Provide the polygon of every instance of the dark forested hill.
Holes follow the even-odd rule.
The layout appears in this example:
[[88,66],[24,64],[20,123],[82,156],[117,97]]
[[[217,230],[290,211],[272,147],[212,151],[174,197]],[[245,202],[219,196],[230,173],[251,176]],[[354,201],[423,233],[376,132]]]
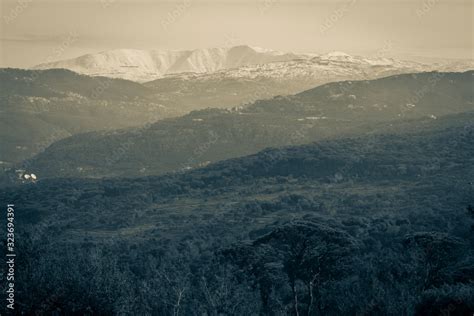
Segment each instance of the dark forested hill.
[[100,179],[47,179],[3,189],[0,198],[5,203],[14,202],[18,253],[17,306],[20,311],[108,314],[132,313],[165,315],[177,312],[187,315],[274,315],[279,314],[322,315],[439,315],[447,311],[454,315],[469,315],[473,309],[474,255],[473,251],[474,203],[474,145],[473,114],[464,113],[427,121],[423,119],[403,122],[398,128],[375,134],[323,141],[302,146],[268,149],[251,156],[224,161],[191,171],[155,177]]
[[349,120],[385,120],[400,117],[411,117],[436,116],[464,111],[468,109],[472,110],[474,106],[473,99],[474,93],[472,87],[474,83],[474,70],[462,73],[448,73],[430,72],[414,74],[406,74],[387,77],[375,80],[333,82],[301,93],[293,96],[277,98],[273,100],[263,100],[255,104],[254,109],[268,111],[298,111],[302,113],[314,113],[316,109],[321,115]]
[[2,97],[14,96],[16,95],[47,98],[54,97],[62,97],[68,94],[76,94],[93,99],[124,100],[131,100],[145,97],[151,94],[151,90],[138,83],[126,80],[101,77],[92,77],[80,74],[64,69],[34,70],[29,70],[10,68],[0,70],[0,82],[2,87],[1,94]]
[[102,77],[90,77],[82,75],[63,69],[40,70],[0,69],[0,145],[2,149],[0,153],[0,167],[21,161],[41,151],[55,141],[79,133],[96,130],[115,129],[145,124],[150,121],[154,122],[165,117],[176,115],[181,112],[168,108],[152,99],[152,91],[137,83],[129,81]]
[[313,141],[389,130],[393,132],[405,130],[405,122],[421,118],[420,124],[427,124],[445,115],[473,111],[473,72],[460,73],[426,73],[394,76],[370,81],[332,83],[292,96],[259,101],[245,108],[232,110],[224,109],[211,109],[193,112],[186,116],[161,121],[141,127],[110,132],[98,132],[76,135],[55,143],[25,165],[41,177],[104,177],[153,175],[199,167],[215,161],[251,154],[268,147],[303,144]]

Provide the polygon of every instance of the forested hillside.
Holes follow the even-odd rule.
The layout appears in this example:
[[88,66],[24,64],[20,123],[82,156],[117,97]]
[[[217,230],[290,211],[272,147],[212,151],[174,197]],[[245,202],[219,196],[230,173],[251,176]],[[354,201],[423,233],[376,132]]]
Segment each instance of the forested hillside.
[[284,148],[268,149],[252,156],[223,161],[200,169],[157,177],[101,179],[49,179],[8,188],[1,193],[1,199],[15,201],[18,242],[18,309],[27,313],[105,314],[256,315],[408,315],[468,315],[473,311],[474,253],[474,186],[474,134],[472,113],[454,115],[424,123],[422,119],[404,123],[404,133],[387,132]]

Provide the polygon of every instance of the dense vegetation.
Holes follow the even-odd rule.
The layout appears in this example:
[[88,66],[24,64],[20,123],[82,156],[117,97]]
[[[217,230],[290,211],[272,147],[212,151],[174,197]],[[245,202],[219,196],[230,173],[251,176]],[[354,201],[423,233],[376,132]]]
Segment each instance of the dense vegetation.
[[266,150],[251,156],[224,161],[191,171],[155,177],[100,179],[47,179],[7,188],[0,197],[2,201],[14,201],[16,206],[18,263],[17,296],[18,310],[28,314],[78,314],[206,315],[470,315],[474,309],[474,186],[474,144],[473,113],[465,113],[432,120],[408,121],[382,133],[319,142],[308,145]]

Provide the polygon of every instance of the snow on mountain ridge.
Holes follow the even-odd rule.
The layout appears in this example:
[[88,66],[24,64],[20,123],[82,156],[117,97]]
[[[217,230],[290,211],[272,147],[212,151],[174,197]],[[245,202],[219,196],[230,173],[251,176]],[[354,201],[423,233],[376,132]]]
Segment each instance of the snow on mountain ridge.
[[223,69],[234,68],[248,65],[291,60],[297,58],[311,58],[302,54],[285,53],[242,45],[228,48],[214,48],[179,51],[119,49],[84,55],[76,58],[38,65],[33,69],[65,68],[82,74],[93,75],[100,75],[143,82],[159,78],[165,75],[187,72],[204,73],[219,71]]
[[[223,82],[227,80],[245,82],[270,82],[284,84],[287,88],[291,85],[296,86],[294,91],[302,91],[328,82],[348,80],[369,80],[399,74],[437,71],[460,72],[474,69],[474,61],[465,61],[460,63],[426,64],[410,61],[397,60],[384,57],[368,58],[353,56],[349,62],[336,59],[326,59],[323,55],[308,59],[297,59],[286,61],[244,66],[230,69],[224,69],[211,73],[186,73],[165,75],[162,79],[166,79],[199,82]],[[151,87],[162,84],[162,80],[149,81],[147,85]]]
[[[368,57],[354,56],[338,51],[320,55],[312,53],[288,53],[256,47],[241,45],[228,48],[214,48],[179,51],[163,50],[154,50],[118,49],[85,55],[72,59],[38,65],[34,69],[65,68],[83,74],[95,76],[103,76],[126,79],[141,82],[145,82],[169,76],[191,76],[196,79],[213,77],[240,78],[252,79],[257,77],[277,79],[285,77],[294,78],[306,77],[315,78],[363,78],[363,73],[372,78],[385,74],[430,71],[464,71],[474,68],[473,61],[464,61],[453,63],[424,64],[412,61],[405,61],[384,57]],[[313,78],[308,81],[314,82]]]

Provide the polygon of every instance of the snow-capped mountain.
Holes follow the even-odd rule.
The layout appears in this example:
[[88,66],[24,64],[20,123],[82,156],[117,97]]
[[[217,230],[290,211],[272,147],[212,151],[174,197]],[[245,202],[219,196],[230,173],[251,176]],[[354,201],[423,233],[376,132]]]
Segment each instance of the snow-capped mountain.
[[136,81],[141,82],[150,81],[167,75],[187,72],[198,73],[207,73],[225,69],[235,68],[247,65],[264,64],[271,62],[286,61],[302,58],[310,58],[311,55],[287,53],[243,45],[227,48],[216,48],[181,51],[149,50],[119,49],[84,55],[76,58],[48,63],[38,65],[33,69],[65,68],[83,74],[95,76],[99,75]]
[[[258,99],[268,98],[278,95],[287,95],[292,94],[327,83],[346,80],[371,80],[392,75],[433,71],[456,72],[462,72],[474,69],[474,61],[428,64],[409,61],[402,61],[384,57],[368,58],[336,52],[309,58],[301,58],[288,61],[243,66],[238,68],[225,69],[209,73],[192,73],[172,74],[145,84],[148,88],[157,89],[161,94],[173,92],[174,98],[186,98],[192,101],[194,105],[198,102],[194,96],[208,92],[207,96],[202,98],[209,106],[220,107],[226,105],[238,105]],[[210,102],[216,91],[220,91],[218,104]],[[228,95],[229,99],[222,100],[224,95]],[[212,86],[216,89],[208,89]],[[180,104],[186,104],[183,100]],[[226,94],[221,93],[226,90]]]
[[222,70],[213,73],[203,74],[191,74],[171,75],[177,77],[192,76],[196,79],[220,76],[228,78],[246,78],[250,79],[259,78],[268,78],[284,80],[290,80],[293,78],[307,78],[311,81],[317,80],[334,81],[331,79],[344,80],[352,80],[369,79],[401,73],[438,71],[449,72],[462,72],[474,69],[474,60],[427,64],[418,62],[399,60],[383,57],[369,58],[358,56],[353,56],[343,53],[338,52],[307,58],[296,59],[288,61],[253,65],[249,65],[238,68]]
[[206,79],[210,77],[243,78],[249,79],[264,78],[287,80],[294,78],[301,78],[305,77],[315,79],[320,79],[337,77],[337,79],[364,79],[364,76],[370,79],[377,75],[393,74],[393,71],[408,72],[417,72],[434,70],[437,66],[407,61],[402,61],[386,58],[374,58],[372,59],[347,55],[339,55],[328,54],[309,58],[303,58],[280,62],[274,62],[262,64],[248,65],[237,68],[225,69],[209,73],[188,73],[167,75],[166,78],[175,77],[201,79]]
[[241,78],[253,79],[258,78],[287,79],[298,78],[307,78],[308,84],[300,87],[300,91],[315,85],[336,80],[372,79],[387,75],[411,72],[434,71],[463,71],[474,69],[474,61],[450,61],[438,63],[423,63],[411,61],[404,61],[383,57],[370,57],[354,56],[341,52],[333,52],[319,55],[313,53],[299,54],[282,52],[261,48],[242,45],[228,48],[216,48],[181,51],[119,49],[84,55],[77,58],[42,64],[33,68],[38,69],[65,68],[82,74],[126,79],[139,82],[145,82],[157,79],[176,76],[182,78],[188,77],[205,79],[210,77]]

